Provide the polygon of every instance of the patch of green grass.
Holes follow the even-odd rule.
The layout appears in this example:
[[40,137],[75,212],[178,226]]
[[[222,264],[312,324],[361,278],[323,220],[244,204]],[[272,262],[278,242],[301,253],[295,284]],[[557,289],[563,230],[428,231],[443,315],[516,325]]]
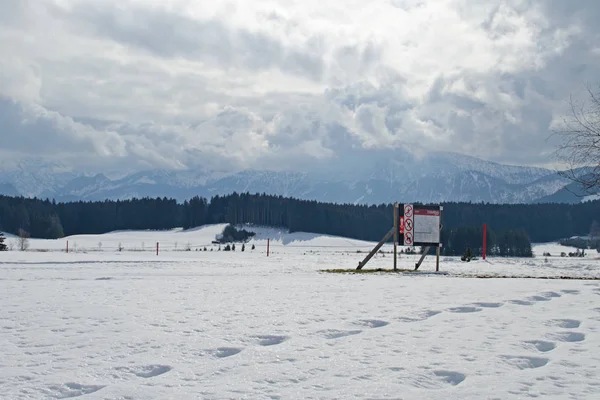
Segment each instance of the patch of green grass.
[[345,274],[361,274],[384,273],[397,273],[416,272],[412,269],[396,269],[398,270],[380,268],[374,269],[364,269],[358,270],[355,268],[351,269],[330,269],[320,270],[320,272],[332,273]]
[[365,269],[359,270],[355,269],[330,269],[320,270],[320,272],[328,273],[347,274],[384,274],[388,273],[395,274],[426,275],[436,275],[448,276],[454,278],[479,279],[529,279],[552,280],[600,280],[600,277],[589,277],[567,276],[521,276],[517,275],[513,276],[499,275],[465,275],[449,274],[446,272],[416,271],[412,269],[396,269],[398,270],[380,268],[374,269]]

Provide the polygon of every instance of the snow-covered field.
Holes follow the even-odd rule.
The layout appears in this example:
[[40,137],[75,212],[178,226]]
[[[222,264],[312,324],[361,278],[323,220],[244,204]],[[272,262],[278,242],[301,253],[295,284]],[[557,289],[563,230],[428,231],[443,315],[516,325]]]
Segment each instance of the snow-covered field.
[[[262,229],[243,251],[225,252],[210,243],[224,226],[212,226],[188,231],[150,232],[127,232],[71,237],[59,240],[31,240],[29,252],[0,252],[0,399],[51,399],[81,396],[87,399],[152,399],[309,398],[498,399],[515,398],[600,399],[600,280],[468,279],[474,275],[600,277],[600,260],[592,252],[584,259],[559,257],[560,251],[574,251],[552,244],[536,245],[534,259],[491,259],[463,264],[455,258],[441,258],[441,274],[434,274],[434,257],[427,257],[419,275],[329,274],[318,271],[331,268],[354,268],[374,244],[348,239]],[[393,260],[390,254],[377,255],[365,268],[390,268]],[[413,268],[418,256],[400,256],[399,268]],[[270,256],[266,258],[266,239],[270,237]]]

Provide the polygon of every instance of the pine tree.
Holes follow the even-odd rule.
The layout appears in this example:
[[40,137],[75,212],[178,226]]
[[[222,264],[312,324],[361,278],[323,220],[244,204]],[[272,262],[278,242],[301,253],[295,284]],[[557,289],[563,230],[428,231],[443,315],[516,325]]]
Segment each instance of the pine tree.
[[5,237],[1,231],[0,234],[0,251],[7,251],[8,249],[7,245],[4,243],[5,239]]
[[461,261],[466,262],[470,262],[472,258],[472,253],[471,248],[467,248],[467,249],[463,255],[462,254]]
[[600,237],[600,224],[595,220],[593,220],[591,225],[590,232],[589,234],[591,238],[595,238]]

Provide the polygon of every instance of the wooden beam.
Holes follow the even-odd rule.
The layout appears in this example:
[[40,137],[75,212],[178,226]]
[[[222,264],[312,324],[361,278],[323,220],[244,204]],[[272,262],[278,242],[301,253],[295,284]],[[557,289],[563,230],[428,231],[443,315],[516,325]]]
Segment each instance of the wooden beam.
[[440,247],[438,246],[436,249],[436,272],[440,271],[439,270],[440,251]]
[[365,258],[362,262],[361,261],[356,269],[361,270],[367,263],[377,252],[393,234],[394,230],[393,226],[390,230],[383,238],[375,247]]
[[428,247],[425,247],[424,251],[421,257],[417,263],[415,265],[415,270],[417,270],[420,266],[430,249],[430,246],[426,246]]

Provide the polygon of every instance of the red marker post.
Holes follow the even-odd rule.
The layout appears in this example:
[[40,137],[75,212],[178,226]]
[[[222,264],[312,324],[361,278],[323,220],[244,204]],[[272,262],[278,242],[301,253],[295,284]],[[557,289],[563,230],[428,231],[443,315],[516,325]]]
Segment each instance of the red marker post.
[[482,257],[484,261],[486,259],[486,255],[487,237],[487,224],[483,224],[483,248]]

